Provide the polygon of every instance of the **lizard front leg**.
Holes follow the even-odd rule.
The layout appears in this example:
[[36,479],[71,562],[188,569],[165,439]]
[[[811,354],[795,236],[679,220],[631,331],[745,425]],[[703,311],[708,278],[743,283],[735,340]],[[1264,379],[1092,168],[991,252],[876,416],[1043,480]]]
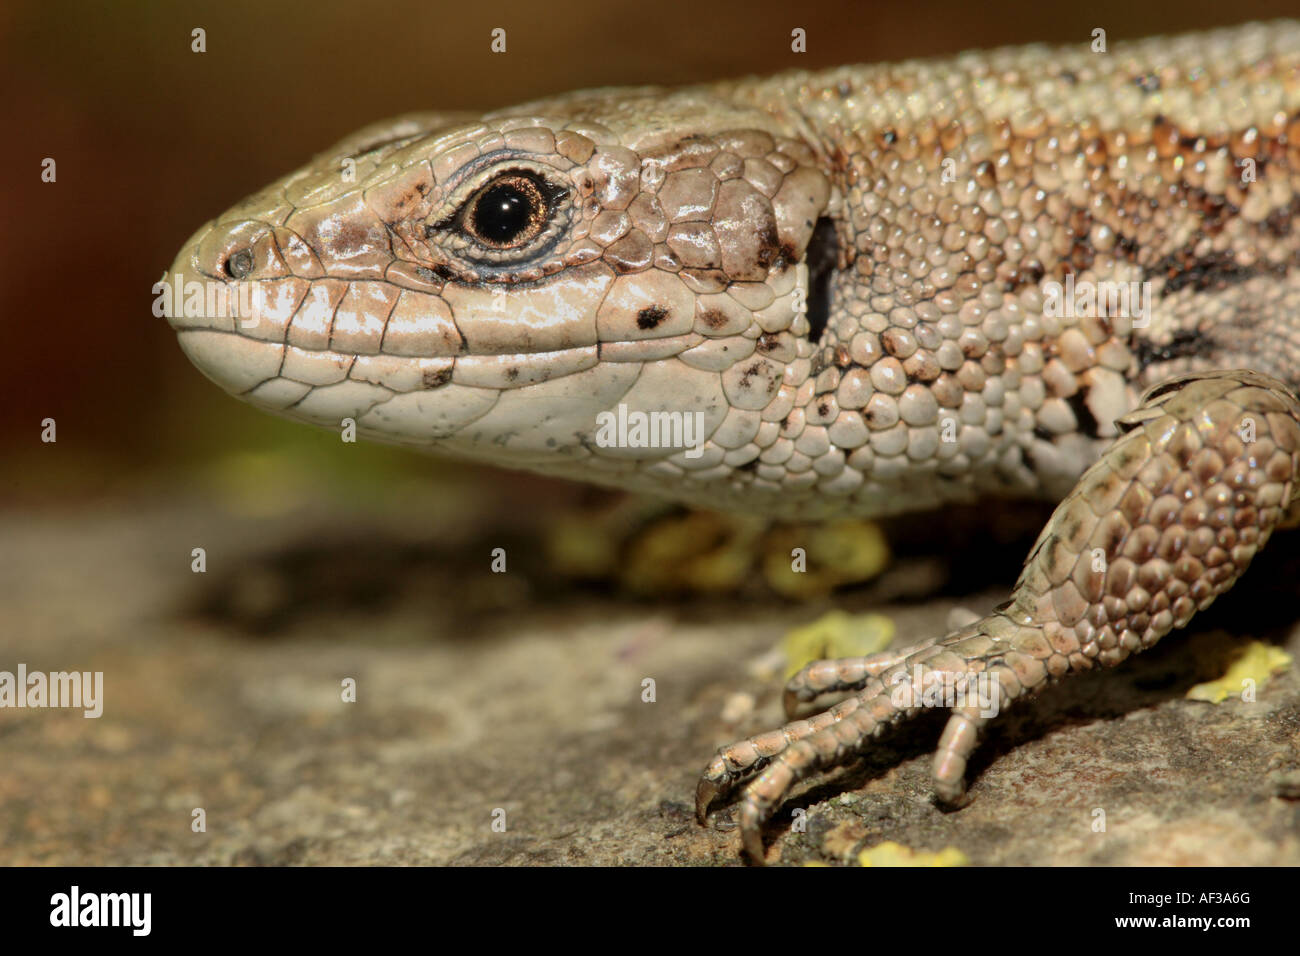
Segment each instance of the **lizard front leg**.
[[828,693],[851,693],[828,711],[722,748],[705,771],[697,792],[697,812],[702,822],[712,802],[752,777],[739,811],[744,850],[756,861],[763,860],[762,827],[796,782],[859,754],[873,737],[922,708],[916,685],[935,680],[950,688],[993,687],[993,700],[954,706],[933,761],[936,796],[952,805],[964,800],[966,764],[989,717],[988,702],[1000,709],[1071,673],[1119,663],[1187,622],[1232,586],[1284,516],[1295,495],[1300,455],[1300,401],[1281,381],[1250,371],[1222,371],[1176,377],[1147,391],[1139,407],[1116,423],[1123,433],[1055,511],[1031,551],[1009,601],[984,618],[942,637],[903,651],[809,665],[791,680],[786,696],[788,710]]

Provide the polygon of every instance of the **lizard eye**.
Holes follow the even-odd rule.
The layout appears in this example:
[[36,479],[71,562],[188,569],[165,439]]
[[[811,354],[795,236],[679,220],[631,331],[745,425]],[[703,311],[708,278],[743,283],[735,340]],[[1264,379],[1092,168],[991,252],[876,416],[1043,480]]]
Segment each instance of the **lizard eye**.
[[534,268],[555,247],[570,225],[575,209],[573,189],[555,170],[521,156],[489,170],[471,169],[452,188],[445,202],[431,214],[424,227],[425,237],[436,250],[479,278],[517,275],[519,270]]
[[505,250],[526,245],[542,232],[550,217],[551,205],[544,182],[525,172],[508,172],[486,183],[464,205],[460,223],[462,229],[474,240],[492,249]]

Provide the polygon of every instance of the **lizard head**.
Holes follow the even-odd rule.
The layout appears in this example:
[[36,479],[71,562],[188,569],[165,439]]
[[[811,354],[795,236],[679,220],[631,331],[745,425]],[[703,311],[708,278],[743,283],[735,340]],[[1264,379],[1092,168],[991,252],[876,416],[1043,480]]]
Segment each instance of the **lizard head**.
[[759,455],[758,429],[780,430],[813,396],[815,344],[811,340],[809,246],[831,200],[831,185],[808,145],[777,130],[766,115],[717,102],[702,91],[621,90],[540,102],[482,117],[422,113],[364,129],[201,228],[184,247],[157,292],[188,356],[207,376],[236,396],[274,412],[335,429],[353,422],[359,435],[514,466],[649,487],[665,484],[774,481],[792,456],[807,466],[812,454]]

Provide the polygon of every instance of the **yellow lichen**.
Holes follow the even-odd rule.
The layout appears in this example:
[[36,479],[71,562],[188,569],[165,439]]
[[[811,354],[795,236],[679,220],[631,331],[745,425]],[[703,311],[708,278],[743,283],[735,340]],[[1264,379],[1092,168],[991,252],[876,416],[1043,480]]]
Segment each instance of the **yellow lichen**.
[[638,593],[651,594],[680,592],[703,593],[721,593],[740,589],[751,573],[754,554],[763,531],[763,522],[749,516],[708,512],[690,512],[661,519],[644,529],[629,543],[620,577],[624,586]]
[[1292,664],[1292,657],[1281,648],[1258,641],[1253,641],[1241,649],[1224,675],[1216,680],[1195,685],[1185,695],[1188,699],[1219,703],[1231,697],[1240,697],[1246,688],[1252,688],[1256,693],[1266,685],[1271,675],[1285,671]]
[[700,511],[679,511],[660,504],[641,505],[633,498],[610,507],[584,509],[551,522],[545,539],[550,565],[564,576],[591,579],[617,579],[623,588],[642,595],[698,593],[711,594],[741,591],[760,576],[774,592],[801,601],[824,596],[837,587],[864,582],[880,573],[890,560],[883,532],[872,522],[854,519],[819,523],[780,524],[773,526],[754,515]]
[[951,846],[937,852],[916,851],[891,841],[885,841],[873,847],[862,850],[858,856],[859,865],[866,867],[949,867],[969,865],[970,861],[966,855],[956,848]]
[[871,613],[852,615],[842,611],[831,611],[809,624],[790,630],[780,643],[787,660],[785,678],[791,677],[807,664],[817,660],[870,655],[886,648],[893,640],[895,629],[893,620],[883,615]]
[[888,565],[890,554],[885,536],[877,524],[866,520],[850,519],[821,524],[785,526],[773,529],[764,542],[763,572],[770,587],[784,596],[804,600],[826,595],[839,586],[863,582],[876,576]]

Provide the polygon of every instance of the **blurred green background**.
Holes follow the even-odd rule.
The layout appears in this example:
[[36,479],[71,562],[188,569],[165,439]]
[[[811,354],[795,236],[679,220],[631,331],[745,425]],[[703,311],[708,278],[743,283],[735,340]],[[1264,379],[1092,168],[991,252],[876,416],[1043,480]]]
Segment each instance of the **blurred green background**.
[[[0,381],[0,501],[21,507],[169,489],[186,479],[242,497],[254,493],[289,502],[305,482],[315,490],[372,488],[395,477],[481,487],[490,494],[517,482],[567,495],[536,479],[432,462],[412,453],[369,446],[343,450],[335,435],[279,421],[226,397],[189,366],[164,322],[151,316],[151,286],[195,227],[362,124],[409,109],[486,109],[566,89],[605,84],[682,83],[753,72],[954,53],[964,49],[1034,41],[1082,42],[1100,25],[1112,40],[1296,14],[1296,1],[1045,4],[786,2],[659,4],[555,0],[485,4],[411,2],[357,3],[175,2],[49,3],[9,0],[0,15],[6,146],[0,153],[6,194],[0,275],[0,328],[7,367]],[[40,421],[49,416],[58,422],[58,444],[40,443]],[[490,31],[507,29],[508,53],[490,53]],[[808,53],[790,52],[790,30],[807,30]],[[56,184],[39,181],[44,157],[58,161]],[[207,53],[191,53],[191,29],[206,29]]]

